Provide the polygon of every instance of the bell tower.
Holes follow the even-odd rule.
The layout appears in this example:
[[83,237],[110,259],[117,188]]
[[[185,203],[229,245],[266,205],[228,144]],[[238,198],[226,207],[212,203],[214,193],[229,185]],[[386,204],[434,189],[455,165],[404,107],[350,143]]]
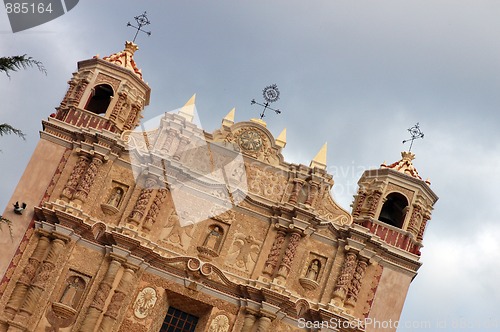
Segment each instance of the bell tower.
[[359,187],[353,206],[353,222],[367,228],[372,233],[380,237],[380,239],[391,246],[419,256],[426,224],[430,218],[433,207],[438,198],[430,188],[430,181],[422,179],[411,162],[416,156],[410,152],[402,152],[402,160],[389,165],[384,164],[378,169],[365,171],[358,183]]
[[353,220],[353,227],[358,235],[364,238],[365,249],[377,253],[369,260],[381,268],[381,273],[370,312],[367,318],[367,331],[396,331],[396,326],[389,326],[393,322],[398,322],[409,286],[421,265],[420,258],[424,232],[434,206],[438,198],[431,189],[429,180],[422,180],[412,162],[416,156],[409,151],[401,153],[403,159],[388,165],[384,163],[379,168],[365,171],[358,182],[359,188],[354,200],[352,212]]
[[149,103],[150,95],[150,87],[143,81],[141,71],[137,67],[133,57],[134,53],[138,49],[137,45],[131,42],[126,42],[124,50],[101,59],[97,55],[91,59],[78,62],[78,71],[74,73],[72,78],[69,82],[69,87],[65,96],[53,117],[74,126],[84,128],[104,129],[119,134],[126,130],[130,130],[136,127],[142,117],[141,112]]

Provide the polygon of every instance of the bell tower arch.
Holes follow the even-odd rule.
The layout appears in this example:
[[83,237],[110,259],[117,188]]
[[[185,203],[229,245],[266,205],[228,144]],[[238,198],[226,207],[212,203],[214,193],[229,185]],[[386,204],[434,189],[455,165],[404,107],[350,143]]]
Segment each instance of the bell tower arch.
[[126,42],[124,50],[101,59],[97,55],[91,59],[78,62],[78,70],[74,73],[65,96],[53,117],[77,127],[84,128],[105,129],[114,133],[120,134],[124,131],[134,129],[142,117],[142,110],[149,104],[150,96],[150,87],[142,80],[142,74],[135,62],[133,56],[138,47],[133,42]]

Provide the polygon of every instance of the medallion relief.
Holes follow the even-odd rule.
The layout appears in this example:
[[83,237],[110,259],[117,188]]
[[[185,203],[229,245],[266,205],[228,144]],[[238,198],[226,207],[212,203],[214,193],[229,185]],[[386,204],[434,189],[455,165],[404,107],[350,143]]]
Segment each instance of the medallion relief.
[[153,310],[155,305],[158,298],[157,293],[155,289],[151,287],[145,287],[138,293],[133,306],[134,314],[137,318],[142,319],[146,318]]

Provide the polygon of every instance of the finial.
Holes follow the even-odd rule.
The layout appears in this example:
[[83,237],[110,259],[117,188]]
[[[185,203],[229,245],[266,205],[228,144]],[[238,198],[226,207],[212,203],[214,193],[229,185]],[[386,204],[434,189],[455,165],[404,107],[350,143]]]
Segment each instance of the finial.
[[228,127],[232,126],[234,124],[235,112],[235,108],[232,108],[230,112],[224,117],[222,121],[222,125]]
[[194,94],[179,111],[178,114],[183,117],[190,122],[192,122],[194,118],[195,100],[196,94]]
[[283,129],[283,130],[276,139],[275,142],[279,147],[284,148],[286,145],[286,128]]
[[256,102],[254,98],[251,101],[251,105],[256,104],[265,107],[260,115],[260,120],[262,120],[265,116],[265,112],[268,108],[269,109],[273,111],[277,114],[279,114],[282,112],[278,109],[274,109],[270,107],[270,104],[277,101],[279,98],[280,93],[276,84],[271,84],[273,85],[268,86],[263,89],[263,97],[266,102],[264,104]]
[[134,17],[138,25],[137,27],[133,25],[129,22],[127,23],[127,27],[131,26],[137,30],[133,39],[132,43],[135,43],[135,41],[138,35],[139,31],[145,33],[149,36],[151,35],[151,31],[145,31],[141,29],[142,27],[150,24],[150,22],[148,18],[147,19],[146,10],[143,14]]
[[322,169],[326,169],[327,163],[326,165],[327,149],[327,142],[325,142],[325,143],[321,148],[317,154],[311,162],[310,165],[311,168],[316,167]]
[[402,143],[404,144],[409,141],[411,141],[410,146],[408,150],[408,152],[411,152],[412,145],[414,140],[421,138],[424,138],[424,133],[420,131],[419,124],[418,122],[416,125],[408,129],[409,133],[410,131],[411,138],[408,139],[403,141]]

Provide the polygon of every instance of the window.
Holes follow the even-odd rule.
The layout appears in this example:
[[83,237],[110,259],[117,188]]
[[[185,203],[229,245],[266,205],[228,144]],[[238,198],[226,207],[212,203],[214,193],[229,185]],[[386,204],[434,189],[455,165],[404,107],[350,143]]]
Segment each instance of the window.
[[170,306],[167,313],[162,326],[159,332],[194,332],[198,321],[198,317],[194,316],[175,308]]
[[378,219],[383,222],[396,227],[402,228],[406,214],[408,203],[407,199],[402,194],[398,193],[390,193],[386,198],[386,200],[382,208],[380,215]]
[[107,84],[102,84],[94,87],[90,98],[86,105],[85,109],[91,112],[98,114],[102,114],[106,113],[108,107],[114,94],[113,90],[111,86]]

